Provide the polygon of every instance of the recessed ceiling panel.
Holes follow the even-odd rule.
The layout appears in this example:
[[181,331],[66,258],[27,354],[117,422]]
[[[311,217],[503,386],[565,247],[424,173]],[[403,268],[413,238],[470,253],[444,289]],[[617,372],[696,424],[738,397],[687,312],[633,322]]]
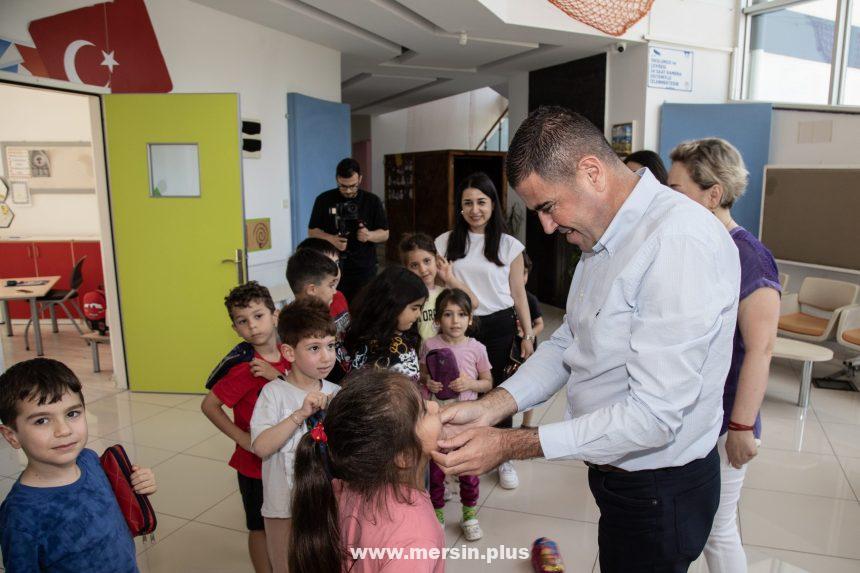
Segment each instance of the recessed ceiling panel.
[[350,104],[354,108],[362,106],[435,81],[436,78],[387,75],[369,75],[353,82],[348,80],[342,90],[342,102]]

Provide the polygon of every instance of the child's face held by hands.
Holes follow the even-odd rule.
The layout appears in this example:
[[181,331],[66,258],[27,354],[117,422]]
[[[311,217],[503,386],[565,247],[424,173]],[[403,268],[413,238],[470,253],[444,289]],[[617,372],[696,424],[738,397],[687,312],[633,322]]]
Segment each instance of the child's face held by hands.
[[262,301],[254,300],[246,307],[234,307],[231,311],[233,322],[233,327],[237,334],[247,342],[255,346],[261,346],[267,344],[275,334],[277,322],[277,315],[268,308]]
[[439,404],[431,400],[424,400],[424,406],[423,413],[416,426],[416,433],[420,440],[423,454],[428,455],[433,451],[437,451],[438,447],[437,443],[441,432],[442,425],[440,417]]
[[67,391],[60,400],[54,403],[38,405],[38,400],[19,400],[15,429],[2,425],[2,432],[7,441],[15,448],[24,450],[31,462],[58,467],[72,466],[88,440],[88,430],[83,402],[79,394]]
[[421,298],[408,304],[401,312],[398,316],[397,323],[397,330],[400,332],[404,332],[410,329],[420,316],[422,307],[426,299],[425,298]]
[[406,254],[406,268],[421,278],[427,288],[430,289],[434,288],[437,272],[436,255],[425,250],[421,249],[416,249]]

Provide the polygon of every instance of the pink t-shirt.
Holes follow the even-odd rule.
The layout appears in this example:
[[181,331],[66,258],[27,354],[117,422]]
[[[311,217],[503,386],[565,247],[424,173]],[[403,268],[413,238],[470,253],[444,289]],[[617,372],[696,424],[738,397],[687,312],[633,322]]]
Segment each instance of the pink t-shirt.
[[[420,364],[426,364],[425,359],[429,351],[441,348],[449,348],[454,354],[460,374],[471,379],[477,379],[480,372],[491,371],[492,367],[489,361],[486,347],[475,339],[470,337],[458,344],[449,344],[443,340],[442,335],[436,335],[423,343],[419,358]],[[460,393],[458,397],[460,401],[476,400],[478,396],[475,391],[468,390]]]
[[[347,548],[348,560],[359,557],[350,553],[352,549],[384,549],[386,554],[378,556],[365,555],[363,559],[346,563],[345,570],[351,573],[444,573],[445,562],[442,556],[445,545],[444,532],[437,519],[428,492],[408,489],[409,503],[399,502],[392,489],[388,491],[386,507],[380,509],[375,502],[366,504],[361,496],[345,486],[342,480],[334,479],[332,483],[338,502],[341,537]],[[390,555],[402,550],[402,558]]]

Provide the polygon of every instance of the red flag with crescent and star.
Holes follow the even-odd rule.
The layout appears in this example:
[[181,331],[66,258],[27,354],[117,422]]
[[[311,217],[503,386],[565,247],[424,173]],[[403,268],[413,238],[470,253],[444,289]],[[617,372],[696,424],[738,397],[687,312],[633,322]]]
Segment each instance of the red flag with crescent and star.
[[113,93],[165,93],[171,91],[172,83],[151,22],[143,0],[116,0],[58,14],[32,21],[29,26],[29,31],[44,67],[51,78],[92,85],[109,87]]

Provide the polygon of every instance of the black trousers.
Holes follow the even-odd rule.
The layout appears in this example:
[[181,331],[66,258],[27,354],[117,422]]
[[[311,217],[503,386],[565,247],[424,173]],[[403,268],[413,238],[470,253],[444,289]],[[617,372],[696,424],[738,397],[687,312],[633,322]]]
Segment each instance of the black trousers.
[[342,275],[337,289],[342,292],[348,303],[352,303],[357,293],[377,275],[377,267],[375,263],[373,266],[365,268],[343,268]]
[[[516,315],[513,307],[487,315],[478,317],[478,330],[475,336],[477,340],[486,346],[489,360],[492,368],[493,387],[496,387],[506,380],[504,371],[509,359],[511,348],[517,333],[516,326]],[[512,428],[512,417],[508,417],[495,426],[499,428]]]
[[598,535],[600,568],[602,573],[679,573],[688,571],[689,565],[698,558],[706,544],[719,503],[720,491],[720,470],[718,453],[715,447],[706,457],[680,467],[624,473],[608,472],[593,468],[589,469],[589,484],[601,513]]

